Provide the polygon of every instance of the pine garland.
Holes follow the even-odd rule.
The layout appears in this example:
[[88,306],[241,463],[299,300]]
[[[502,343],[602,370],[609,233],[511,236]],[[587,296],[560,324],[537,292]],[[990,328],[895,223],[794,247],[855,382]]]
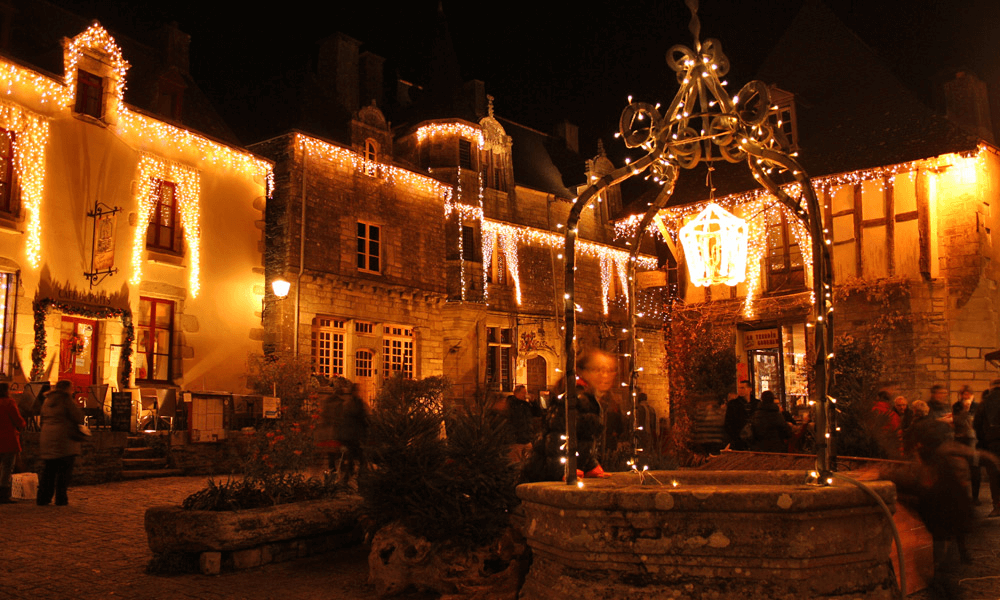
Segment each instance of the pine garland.
[[121,353],[122,373],[119,383],[123,387],[127,387],[132,371],[131,354],[135,336],[131,310],[109,307],[94,308],[72,305],[50,298],[42,298],[33,302],[34,322],[34,347],[32,351],[32,368],[30,376],[30,381],[39,381],[43,371],[45,359],[47,355],[45,321],[48,310],[53,309],[65,314],[92,319],[107,319],[117,317],[121,319],[123,326],[123,337]]

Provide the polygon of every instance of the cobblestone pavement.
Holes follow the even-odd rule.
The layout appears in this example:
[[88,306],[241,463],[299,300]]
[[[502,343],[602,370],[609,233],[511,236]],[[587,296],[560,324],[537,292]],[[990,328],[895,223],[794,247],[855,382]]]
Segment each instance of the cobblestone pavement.
[[184,599],[319,599],[369,600],[374,598],[373,587],[367,583],[367,553],[357,547],[296,561],[268,565],[255,570],[218,576],[188,575],[167,577],[146,575],[144,570],[151,557],[143,525],[143,513],[148,506],[178,504],[189,494],[205,486],[205,477],[173,477],[70,488],[68,507],[40,506],[28,501],[0,506],[0,599],[125,599],[129,600]]
[[[144,569],[151,557],[143,526],[143,512],[149,506],[180,503],[186,496],[204,486],[205,477],[175,477],[70,488],[69,507],[39,507],[28,500],[0,507],[0,600],[119,599],[129,600],[186,599],[308,599],[374,600],[373,587],[367,583],[367,555],[364,548],[358,547],[296,561],[267,565],[259,569],[214,577],[194,574],[168,577],[146,575]],[[927,590],[910,596],[908,600],[952,599],[971,600],[1000,599],[1000,518],[979,520],[969,542],[974,563],[962,566],[953,555],[953,567],[943,575],[938,591]],[[990,510],[988,502],[976,509],[981,518]],[[407,595],[410,600],[433,597],[428,595]]]

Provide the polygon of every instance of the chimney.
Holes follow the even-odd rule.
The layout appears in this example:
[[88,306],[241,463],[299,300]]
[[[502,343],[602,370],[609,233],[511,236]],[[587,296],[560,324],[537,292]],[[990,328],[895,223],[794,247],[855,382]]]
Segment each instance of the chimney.
[[360,108],[359,93],[360,89],[359,80],[359,54],[360,42],[343,34],[338,32],[324,39],[320,43],[317,65],[317,76],[320,84],[327,93],[336,98],[342,108],[352,114]]
[[383,67],[386,59],[365,50],[360,56],[359,63],[359,74],[361,90],[360,102],[367,105],[374,100],[378,106],[385,106],[383,86]]
[[179,29],[177,21],[166,24],[159,31],[162,46],[166,61],[167,67],[175,67],[183,74],[189,74],[190,70],[190,55],[189,51],[190,43],[190,36]]
[[578,134],[578,126],[564,119],[555,125],[554,135],[564,141],[568,149],[575,153],[579,153]]
[[970,71],[958,71],[953,79],[943,84],[947,118],[976,136],[990,143],[994,143],[994,137],[990,114],[988,94],[986,84]]

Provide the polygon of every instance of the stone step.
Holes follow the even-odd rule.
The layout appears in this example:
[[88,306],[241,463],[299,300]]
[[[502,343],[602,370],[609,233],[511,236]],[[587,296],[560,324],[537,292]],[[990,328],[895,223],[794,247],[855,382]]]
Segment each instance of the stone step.
[[123,470],[129,471],[134,470],[144,470],[162,468],[166,468],[168,463],[167,458],[157,457],[152,457],[150,458],[125,458],[122,460],[123,466]]
[[128,480],[159,477],[178,476],[183,476],[183,470],[179,469],[154,469],[152,470],[123,470],[121,473],[122,479]]
[[157,450],[152,448],[144,447],[129,447],[125,449],[124,458],[127,459],[154,458],[160,458],[157,454]]

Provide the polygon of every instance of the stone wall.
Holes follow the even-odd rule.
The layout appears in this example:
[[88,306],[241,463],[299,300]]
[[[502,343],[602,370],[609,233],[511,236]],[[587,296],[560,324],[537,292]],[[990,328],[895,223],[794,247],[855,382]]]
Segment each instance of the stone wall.
[[[98,431],[94,431],[90,439],[82,443],[82,455],[76,458],[71,482],[75,485],[83,485],[103,483],[120,479],[122,468],[122,460],[127,442],[127,434],[123,432]],[[39,456],[39,433],[26,431],[21,433],[22,452],[20,456],[23,466],[22,471],[41,473],[44,467],[44,462]]]

